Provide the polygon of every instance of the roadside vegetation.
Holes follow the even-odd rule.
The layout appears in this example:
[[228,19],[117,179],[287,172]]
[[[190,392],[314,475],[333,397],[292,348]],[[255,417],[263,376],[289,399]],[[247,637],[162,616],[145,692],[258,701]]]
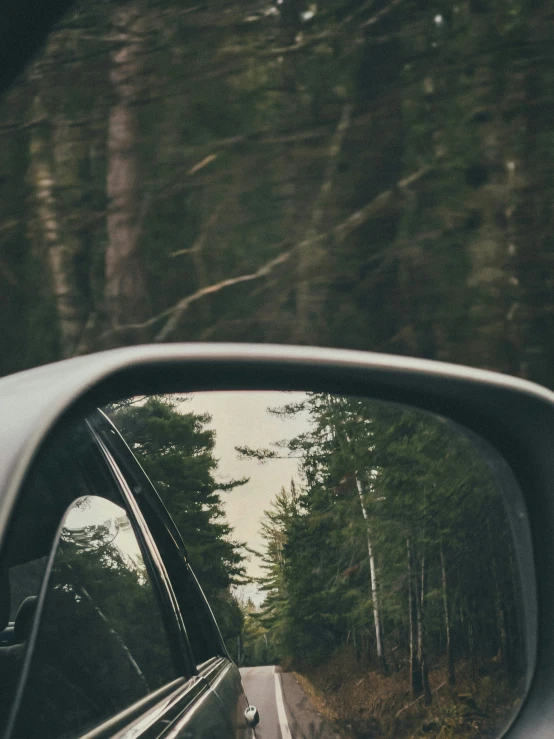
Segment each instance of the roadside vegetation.
[[488,739],[495,739],[506,726],[508,715],[517,709],[520,701],[518,692],[495,662],[491,662],[489,673],[472,676],[471,666],[466,662],[459,663],[456,684],[449,686],[445,669],[439,665],[430,673],[432,701],[428,706],[421,698],[414,700],[411,695],[408,670],[404,669],[384,677],[346,649],[337,651],[330,660],[317,667],[304,666],[295,671],[295,676],[317,709],[326,716],[344,737],[395,739],[399,737],[434,737],[442,739]]
[[156,397],[123,403],[109,410],[111,416],[157,488],[187,543],[190,561],[213,608],[232,657],[241,666],[275,664],[292,671],[317,707],[346,737],[497,737],[522,698],[526,663],[519,577],[509,524],[494,473],[496,461],[479,442],[448,421],[411,408],[364,399],[308,393],[303,401],[268,410],[285,421],[304,415],[306,432],[260,450],[237,445],[238,456],[263,464],[288,455],[298,459],[298,478],[277,493],[262,522],[264,575],[257,584],[264,597],[261,606],[240,599],[240,585],[246,583],[247,544],[236,541],[225,516],[221,495],[238,489],[247,479],[220,481],[210,416],[189,412],[184,398]]
[[308,412],[311,422],[309,433],[280,443],[275,450],[240,449],[242,454],[265,460],[287,451],[300,457],[301,481],[278,493],[263,522],[266,575],[260,583],[267,595],[261,608],[247,611],[245,627],[245,659],[254,664],[274,660],[295,671],[322,711],[355,735],[367,737],[456,736],[495,736],[521,697],[525,658],[519,584],[510,532],[501,497],[489,467],[471,439],[443,419],[391,404],[311,394],[304,403],[273,410],[284,417]]

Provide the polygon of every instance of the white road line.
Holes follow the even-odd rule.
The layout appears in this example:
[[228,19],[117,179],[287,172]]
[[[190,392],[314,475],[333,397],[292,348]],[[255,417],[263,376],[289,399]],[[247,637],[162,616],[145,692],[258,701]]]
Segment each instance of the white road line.
[[292,738],[285,711],[281,682],[279,673],[274,668],[275,686],[276,699],[278,719],[281,732],[282,739],[292,739]]

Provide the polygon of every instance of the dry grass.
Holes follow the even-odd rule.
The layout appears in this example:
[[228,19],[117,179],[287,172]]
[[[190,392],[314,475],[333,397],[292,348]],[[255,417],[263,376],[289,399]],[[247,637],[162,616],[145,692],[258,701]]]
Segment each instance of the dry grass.
[[301,669],[294,674],[317,709],[331,721],[345,737],[355,737],[367,739],[396,739],[416,737],[432,737],[436,739],[460,739],[497,737],[518,705],[522,692],[521,687],[510,687],[493,662],[490,666],[490,674],[472,680],[468,664],[457,665],[457,682],[454,687],[448,686],[446,672],[442,667],[432,671],[430,679],[433,698],[431,706],[425,706],[422,700],[414,702],[409,690],[409,675],[405,669],[385,677],[367,667],[357,663],[350,650],[343,650],[321,667]]

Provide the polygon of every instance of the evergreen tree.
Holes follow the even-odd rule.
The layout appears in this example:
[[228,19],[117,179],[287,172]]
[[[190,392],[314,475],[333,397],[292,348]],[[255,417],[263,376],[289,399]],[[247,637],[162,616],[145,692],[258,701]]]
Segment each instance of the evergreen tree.
[[245,478],[223,483],[216,480],[217,462],[214,456],[215,432],[207,427],[211,419],[208,415],[181,411],[179,400],[169,396],[152,396],[143,401],[126,403],[110,411],[112,420],[135,454],[154,485],[178,528],[186,545],[190,563],[211,605],[223,635],[227,639],[239,633],[242,627],[243,617],[232,591],[232,587],[245,582],[244,544],[233,540],[232,529],[226,520],[220,493],[229,493],[247,482]]
[[[264,522],[267,597],[262,612],[269,639],[276,639],[280,659],[316,664],[327,661],[336,650],[353,644],[357,658],[386,673],[390,655],[395,669],[408,673],[412,696],[432,702],[431,675],[440,664],[445,666],[450,684],[456,684],[456,663],[469,663],[475,674],[495,660],[503,666],[505,679],[516,684],[522,672],[521,616],[511,537],[502,500],[488,466],[468,436],[445,420],[417,410],[368,400],[313,394],[302,403],[274,410],[283,417],[309,413],[310,431],[278,445],[301,457],[302,486],[278,495]],[[241,449],[242,454],[258,459],[275,455],[276,451]]]

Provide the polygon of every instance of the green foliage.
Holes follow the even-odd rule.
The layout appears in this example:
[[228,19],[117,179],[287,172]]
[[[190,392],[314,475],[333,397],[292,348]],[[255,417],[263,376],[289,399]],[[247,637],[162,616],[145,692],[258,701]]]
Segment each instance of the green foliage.
[[167,396],[159,397],[152,396],[143,401],[126,403],[111,410],[111,418],[147,473],[180,531],[186,545],[191,565],[209,601],[225,639],[240,633],[243,619],[240,609],[231,593],[232,586],[245,582],[244,545],[232,538],[232,530],[226,520],[220,493],[230,493],[248,480],[242,479],[223,483],[216,480],[217,462],[213,455],[215,442],[214,432],[206,427],[210,420],[209,416],[186,412],[179,407],[179,400]]
[[[262,531],[266,541],[264,589],[267,594],[258,618],[267,630],[265,637],[280,660],[306,667],[326,664],[337,651],[353,644],[358,660],[377,669],[376,619],[380,621],[385,657],[397,672],[407,673],[411,658],[411,643],[415,638],[432,669],[443,669],[447,662],[471,661],[474,671],[495,659],[507,680],[515,684],[525,672],[519,587],[509,526],[495,479],[476,442],[446,420],[412,409],[368,400],[313,394],[302,404],[280,410],[284,417],[306,412],[310,420],[309,432],[288,441],[288,450],[301,455],[302,487],[280,492],[266,514]],[[417,596],[418,634],[410,638],[410,590]],[[253,458],[264,456],[264,450],[251,450]],[[372,573],[370,550],[376,567]]]

